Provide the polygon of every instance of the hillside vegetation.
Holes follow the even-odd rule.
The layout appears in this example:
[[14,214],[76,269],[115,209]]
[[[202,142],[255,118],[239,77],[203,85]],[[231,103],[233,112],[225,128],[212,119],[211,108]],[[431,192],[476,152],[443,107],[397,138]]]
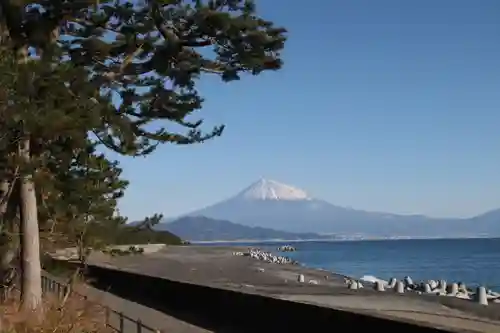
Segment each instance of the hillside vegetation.
[[187,216],[168,223],[161,223],[155,226],[156,230],[170,231],[178,235],[184,239],[192,241],[207,241],[224,240],[228,241],[243,240],[269,240],[273,239],[294,240],[317,239],[326,239],[331,237],[326,237],[313,233],[295,233],[259,227],[251,227],[233,223],[229,221],[213,219],[201,216],[191,217]]
[[138,244],[159,243],[173,245],[178,245],[182,244],[181,238],[174,234],[168,231],[159,231],[147,229],[138,229],[135,227],[124,226],[115,233],[110,236],[107,241],[108,244],[124,245],[127,244]]

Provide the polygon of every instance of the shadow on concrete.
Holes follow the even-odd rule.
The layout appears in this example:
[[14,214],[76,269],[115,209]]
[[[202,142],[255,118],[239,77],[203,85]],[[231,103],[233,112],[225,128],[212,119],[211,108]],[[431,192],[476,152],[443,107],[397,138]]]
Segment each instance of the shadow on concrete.
[[95,287],[102,290],[106,290],[120,297],[149,307],[184,321],[211,331],[224,333],[229,332],[290,332],[321,331],[330,332],[341,331],[368,330],[398,331],[408,333],[415,333],[448,332],[448,331],[425,327],[415,324],[374,317],[367,315],[312,305],[276,299],[263,296],[179,282],[143,275],[95,266],[89,266],[87,273]]

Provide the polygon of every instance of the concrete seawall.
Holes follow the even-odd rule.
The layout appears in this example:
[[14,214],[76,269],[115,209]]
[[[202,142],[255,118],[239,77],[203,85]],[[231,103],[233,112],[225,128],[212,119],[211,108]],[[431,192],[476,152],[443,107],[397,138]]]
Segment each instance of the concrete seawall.
[[138,303],[162,312],[197,326],[216,332],[289,332],[354,330],[358,329],[383,330],[396,330],[409,333],[451,332],[423,326],[409,322],[401,322],[354,312],[283,300],[264,296],[176,281],[98,266],[90,265],[88,269],[88,274],[97,288],[108,291],[121,297]]

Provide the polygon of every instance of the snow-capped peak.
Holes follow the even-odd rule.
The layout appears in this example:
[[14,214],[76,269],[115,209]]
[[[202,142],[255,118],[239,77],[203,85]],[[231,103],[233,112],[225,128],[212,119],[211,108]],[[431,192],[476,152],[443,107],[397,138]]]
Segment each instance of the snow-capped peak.
[[264,179],[262,178],[241,192],[236,196],[247,200],[309,200],[311,199],[306,192],[300,189],[287,185],[271,180]]

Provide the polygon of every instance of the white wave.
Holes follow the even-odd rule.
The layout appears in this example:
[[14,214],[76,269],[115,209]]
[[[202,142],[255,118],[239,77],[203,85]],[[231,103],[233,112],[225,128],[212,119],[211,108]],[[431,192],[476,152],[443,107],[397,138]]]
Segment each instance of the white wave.
[[376,283],[378,281],[382,282],[385,285],[389,284],[388,283],[387,281],[383,280],[371,275],[363,275],[359,280],[366,282],[372,283]]

